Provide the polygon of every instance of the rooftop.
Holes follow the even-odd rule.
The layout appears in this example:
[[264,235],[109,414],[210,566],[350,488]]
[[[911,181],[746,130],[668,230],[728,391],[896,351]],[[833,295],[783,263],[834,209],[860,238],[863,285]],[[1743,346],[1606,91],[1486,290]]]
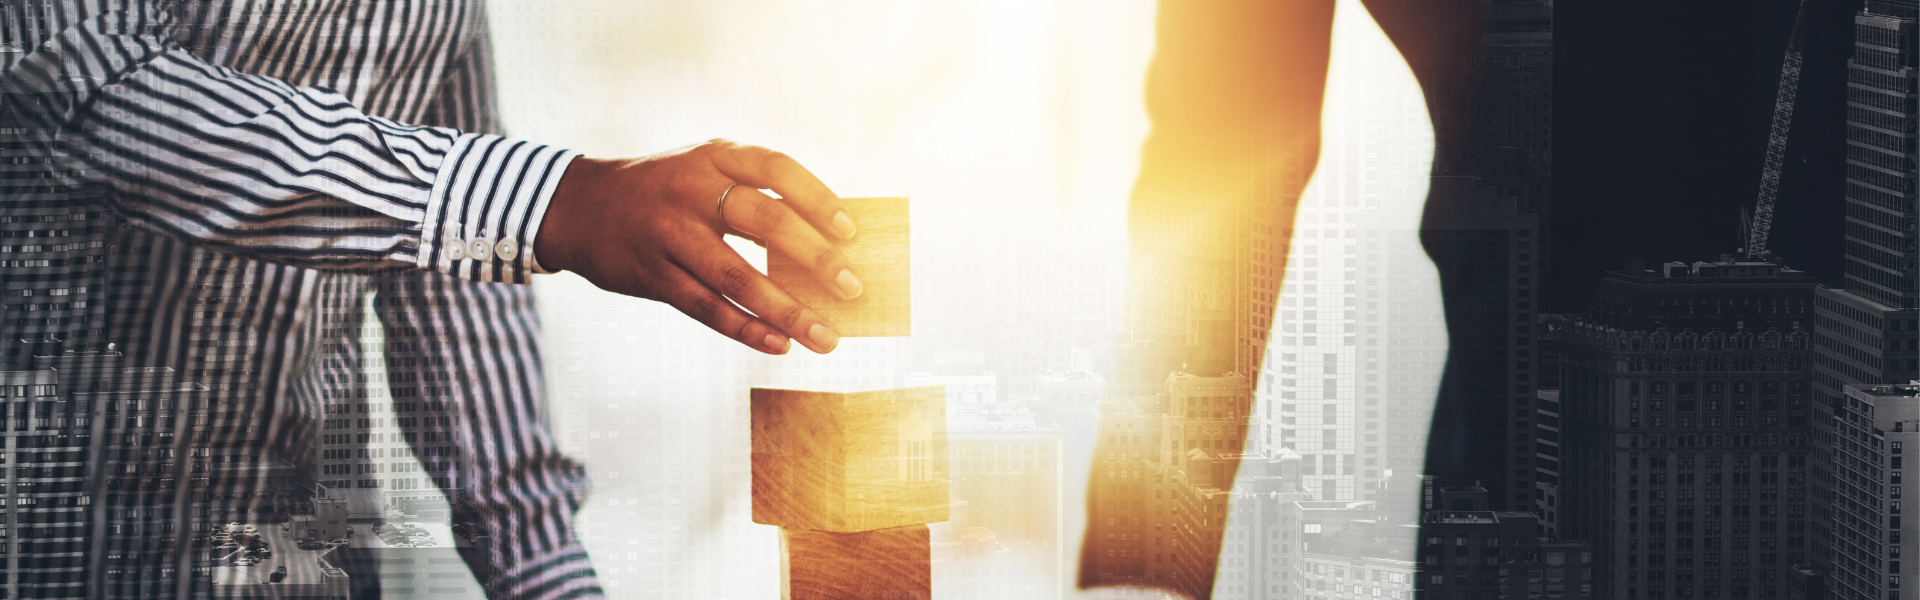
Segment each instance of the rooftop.
[[1428,515],[1427,522],[1434,523],[1459,524],[1491,524],[1496,523],[1500,520],[1493,511],[1434,511]]
[[1296,501],[1295,505],[1304,510],[1360,510],[1373,508],[1376,503],[1372,501]]
[[266,558],[254,558],[257,554],[242,552],[237,547],[221,551],[213,571],[213,582],[216,587],[268,585],[272,574],[282,568],[286,569],[286,577],[276,585],[285,586],[324,586],[347,579],[345,573],[326,561],[326,556],[333,548],[301,549],[296,541],[279,524],[255,524],[259,536],[271,552],[271,556]]
[[1732,254],[1721,254],[1718,260],[1693,262],[1671,261],[1664,263],[1653,269],[1647,269],[1639,260],[1629,259],[1617,275],[1640,278],[1648,280],[1678,282],[1691,280],[1757,278],[1779,278],[1812,279],[1811,275],[1772,261],[1735,259]]
[[1846,385],[1847,389],[1858,394],[1876,397],[1891,397],[1907,398],[1920,397],[1920,381],[1913,381],[1907,384],[1898,384],[1888,385],[1884,384]]

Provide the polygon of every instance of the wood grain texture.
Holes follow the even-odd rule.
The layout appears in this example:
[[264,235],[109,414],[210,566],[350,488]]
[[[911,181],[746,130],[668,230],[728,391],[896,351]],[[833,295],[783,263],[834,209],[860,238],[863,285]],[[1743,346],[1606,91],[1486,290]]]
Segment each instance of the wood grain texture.
[[911,334],[909,213],[907,198],[843,198],[842,203],[856,221],[857,231],[854,239],[839,246],[864,287],[863,295],[851,301],[845,300],[819,282],[816,276],[780,252],[768,252],[768,276],[799,300],[825,317],[840,337],[899,337]]
[[755,388],[751,390],[751,450],[753,521],[789,528],[847,533],[937,522],[948,520],[948,466],[944,387],[929,386],[855,393],[814,392]]
[[836,533],[795,529],[782,529],[782,595],[785,600],[931,600],[931,549],[929,529],[923,524],[856,533]]

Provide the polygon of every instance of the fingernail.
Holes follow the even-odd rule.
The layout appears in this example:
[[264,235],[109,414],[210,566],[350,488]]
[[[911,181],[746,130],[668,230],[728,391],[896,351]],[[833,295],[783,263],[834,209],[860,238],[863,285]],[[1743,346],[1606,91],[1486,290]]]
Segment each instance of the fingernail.
[[857,298],[862,294],[864,288],[862,283],[852,274],[850,270],[843,269],[837,277],[837,283],[845,296],[850,299]]
[[766,349],[776,354],[784,354],[788,352],[790,348],[790,340],[786,337],[782,335],[769,333],[765,337],[763,342]]
[[830,351],[836,347],[839,337],[835,332],[821,324],[813,324],[809,331],[809,336],[815,346],[820,347],[822,353]]
[[850,239],[853,238],[856,231],[856,227],[854,223],[846,212],[842,211],[837,213],[833,220],[833,225],[837,232],[844,238]]

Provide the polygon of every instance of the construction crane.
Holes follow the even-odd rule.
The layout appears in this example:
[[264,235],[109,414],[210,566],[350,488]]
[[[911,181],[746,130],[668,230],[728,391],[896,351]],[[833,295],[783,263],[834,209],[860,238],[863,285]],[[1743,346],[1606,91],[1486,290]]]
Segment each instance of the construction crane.
[[1803,28],[1806,0],[1801,0],[1784,57],[1758,197],[1747,228],[1745,252],[1749,260],[1765,260],[1768,255],[1767,245],[1771,227],[1786,144],[1791,123],[1802,62]]

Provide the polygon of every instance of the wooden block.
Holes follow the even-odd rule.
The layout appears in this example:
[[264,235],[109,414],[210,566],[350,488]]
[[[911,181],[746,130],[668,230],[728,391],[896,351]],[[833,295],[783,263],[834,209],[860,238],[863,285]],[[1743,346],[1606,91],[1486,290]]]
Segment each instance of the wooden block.
[[931,600],[930,532],[924,524],[856,533],[836,533],[797,529],[782,529],[782,596],[787,600]]
[[888,337],[909,336],[911,331],[909,210],[907,198],[843,198],[842,203],[857,222],[856,238],[839,246],[864,287],[863,295],[849,302],[819,282],[814,275],[780,252],[770,251],[768,255],[768,276],[799,300],[825,317],[841,337]]
[[758,523],[791,528],[846,533],[937,522],[948,520],[948,467],[944,387],[922,387],[854,393],[814,392],[755,388],[751,390],[751,447],[753,520]]

